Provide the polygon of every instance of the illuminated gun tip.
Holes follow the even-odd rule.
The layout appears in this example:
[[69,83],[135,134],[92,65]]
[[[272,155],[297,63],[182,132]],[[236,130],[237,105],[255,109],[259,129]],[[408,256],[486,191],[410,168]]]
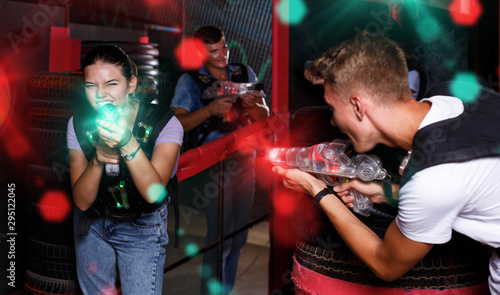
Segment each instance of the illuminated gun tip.
[[115,123],[119,120],[120,114],[118,107],[110,103],[108,103],[98,107],[98,118],[109,122],[113,122]]

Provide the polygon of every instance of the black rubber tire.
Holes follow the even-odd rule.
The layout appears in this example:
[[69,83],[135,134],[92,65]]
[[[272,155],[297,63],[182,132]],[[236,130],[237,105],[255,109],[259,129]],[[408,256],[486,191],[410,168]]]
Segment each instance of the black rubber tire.
[[82,293],[77,281],[69,280],[63,280],[50,278],[42,276],[27,270],[24,284],[24,288],[25,294],[34,295],[64,294],[65,295],[81,295]]
[[77,101],[81,98],[84,98],[83,76],[79,74],[53,73],[41,72],[34,76],[29,78],[27,84],[28,92],[33,99],[57,100],[66,99],[72,99]]
[[115,45],[119,47],[124,50],[128,54],[136,54],[149,55],[155,57],[159,57],[159,50],[156,48],[158,44],[148,43],[149,44],[143,43],[119,42],[111,42],[87,41],[82,43],[81,54],[82,58],[86,56],[86,54],[96,47],[106,45]]
[[[62,117],[70,118],[74,113],[75,110],[79,107],[80,103],[72,99],[47,100],[39,99],[29,99],[29,113],[31,114],[51,116]],[[35,125],[30,127],[36,127]]]
[[29,238],[28,241],[28,251],[29,253],[27,261],[27,268],[34,273],[51,278],[65,280],[77,280],[76,265],[74,246],[51,244]]
[[377,278],[364,262],[363,262],[346,246],[339,247],[333,250],[328,250],[305,243],[299,243],[295,251],[295,257],[302,266],[329,277],[357,284],[378,286],[389,288],[416,289],[432,289],[436,290],[455,289],[474,286],[487,282],[489,273],[488,267],[489,255],[488,248],[464,236],[455,233],[451,241],[442,245],[436,245],[428,254],[403,276],[397,280],[388,282]]
[[73,246],[74,244],[73,232],[72,211],[66,217],[62,222],[51,222],[44,220],[41,214],[41,210],[46,210],[46,212],[54,212],[58,214],[60,209],[56,207],[48,205],[40,205],[37,203],[29,202],[26,209],[27,215],[26,213],[27,219],[26,218],[28,236],[31,238],[45,243],[63,245]]
[[156,43],[142,43],[138,42],[118,41],[110,41],[90,40],[85,40],[87,41],[82,41],[82,47],[96,47],[102,45],[116,45],[122,47],[137,47],[141,48],[146,47],[156,47],[159,45]]
[[151,76],[155,77],[159,75],[159,71],[155,69],[150,69],[152,70],[144,70],[140,71],[140,70],[138,71],[139,75],[146,76]]
[[160,66],[159,65],[159,60],[150,55],[136,54],[130,54],[129,56],[136,65],[148,65],[156,67]]
[[30,111],[28,114],[28,122],[29,126],[39,129],[47,129],[57,131],[66,131],[69,117],[63,116],[52,116],[45,114],[38,113]]
[[155,70],[156,68],[155,66],[149,65],[144,65],[139,64],[137,65],[137,69],[139,72],[144,71],[151,70]]
[[29,137],[32,145],[35,151],[34,157],[38,161],[34,163],[39,163],[51,166],[54,161],[58,162],[63,163],[66,157],[68,152],[67,148],[66,135],[66,130],[55,130],[39,128],[29,128]]
[[[83,75],[79,74],[51,73],[42,72],[28,79],[28,91],[33,100],[31,101],[41,100],[53,102],[67,102],[71,100],[74,101],[73,107],[78,107],[86,100],[83,82]],[[157,89],[157,84],[153,79],[147,76],[155,76],[159,75],[159,71],[153,68],[142,71],[139,72],[137,90],[135,91],[136,95],[141,96],[150,95],[153,91],[156,95]],[[57,107],[58,103],[54,103],[53,106]]]
[[50,166],[46,166],[31,164],[26,165],[25,181],[25,185],[28,196],[31,201],[38,201],[42,193],[48,190],[60,190],[64,191],[69,195],[71,194],[70,171],[67,159],[65,162],[58,162],[54,161]]

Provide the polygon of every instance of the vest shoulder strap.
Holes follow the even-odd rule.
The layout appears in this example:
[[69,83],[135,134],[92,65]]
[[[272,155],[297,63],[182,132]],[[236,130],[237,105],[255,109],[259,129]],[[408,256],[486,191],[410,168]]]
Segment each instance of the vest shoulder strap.
[[202,74],[198,72],[188,72],[188,73],[190,76],[196,83],[201,90],[202,92],[206,89],[210,87],[216,80],[217,79],[213,78],[206,74]]
[[[464,102],[464,112],[457,117],[437,122],[421,129],[415,134],[412,155],[404,172],[401,179],[401,186],[405,185],[415,173],[426,168],[445,163],[457,163],[487,157],[494,157],[500,155],[500,121],[500,95],[489,88],[482,87],[475,100],[470,102]],[[451,96],[450,83],[438,84],[428,92],[428,96],[445,95]]]
[[98,138],[97,129],[95,121],[88,118],[95,118],[96,114],[95,110],[85,107],[75,113],[73,119],[73,124],[76,136],[82,150],[88,161],[94,156],[95,151],[94,147],[97,142]]
[[231,79],[232,82],[244,83],[248,82],[249,78],[247,67],[243,64],[239,63],[234,63],[231,65],[237,66],[234,71],[232,76]]
[[[196,83],[202,92],[213,84],[216,80],[216,79],[206,74],[202,74],[198,72],[187,72],[190,76]],[[243,64],[239,63],[232,63],[231,66],[236,66],[234,71],[231,77],[231,82],[244,83],[248,82],[249,78],[247,67]]]
[[170,120],[175,114],[173,110],[164,106],[153,104],[141,104],[138,116],[135,123],[134,130],[134,135],[141,145],[142,148],[146,148],[148,153],[152,153],[153,148],[156,141],[160,133]]

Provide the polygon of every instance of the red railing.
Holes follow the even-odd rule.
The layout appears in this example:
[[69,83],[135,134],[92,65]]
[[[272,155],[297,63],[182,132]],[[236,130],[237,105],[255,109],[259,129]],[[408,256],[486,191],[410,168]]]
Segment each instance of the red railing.
[[191,149],[181,154],[179,161],[177,174],[179,181],[186,179],[210,167],[224,159],[231,153],[246,147],[258,148],[265,148],[261,139],[273,133],[282,131],[284,128],[288,128],[288,118],[281,114],[276,114],[235,131],[201,146]]

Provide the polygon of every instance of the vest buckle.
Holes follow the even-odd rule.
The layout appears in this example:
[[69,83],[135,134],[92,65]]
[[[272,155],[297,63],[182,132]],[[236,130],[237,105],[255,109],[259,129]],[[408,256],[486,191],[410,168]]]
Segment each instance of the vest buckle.
[[[121,208],[127,209],[131,206],[130,205],[128,201],[128,195],[125,188],[125,181],[121,180],[118,184],[114,185],[112,185],[107,188],[108,192],[110,192],[114,199],[116,208],[120,209]],[[121,200],[121,204],[117,197],[117,196],[119,192],[119,194]]]

